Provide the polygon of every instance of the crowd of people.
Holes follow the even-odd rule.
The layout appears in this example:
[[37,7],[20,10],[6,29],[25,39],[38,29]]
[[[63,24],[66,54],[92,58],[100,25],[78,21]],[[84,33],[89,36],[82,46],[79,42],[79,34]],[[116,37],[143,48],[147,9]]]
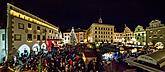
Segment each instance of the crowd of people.
[[[124,59],[132,55],[130,55],[127,53],[125,53],[121,54],[120,52],[116,52],[114,55],[114,58],[110,59],[111,60],[106,60],[102,59],[103,57],[102,58],[99,52],[97,56],[94,60],[84,62],[86,61],[83,58],[83,54],[87,48],[86,49],[85,45],[80,46],[76,45],[77,46],[65,46],[61,48],[52,48],[51,51],[46,51],[42,49],[38,52],[34,51],[31,51],[29,54],[25,49],[24,53],[19,54],[19,52],[17,55],[13,56],[12,60],[8,61],[5,61],[2,65],[6,67],[9,67],[16,71],[20,72],[25,71],[29,71],[29,70],[33,72],[92,72],[108,72],[113,70],[119,70],[117,69],[119,66],[121,70],[119,71],[125,70],[127,66],[127,63],[124,62]],[[111,63],[106,63],[109,62]],[[115,68],[116,66],[116,69]]]
[[35,51],[30,52],[29,56],[25,50],[25,52],[23,55],[22,53],[20,57],[19,54],[13,57],[14,58],[10,61],[5,62],[3,65],[6,66],[10,67],[14,70],[16,71],[16,70],[21,72],[22,71],[28,71],[30,70],[36,72],[67,72],[87,72],[94,71],[102,72],[104,70],[102,61],[96,60],[96,59],[89,62],[89,64],[86,64],[83,59],[82,57],[82,53],[80,53],[84,51],[79,48],[75,47],[71,47],[69,48],[65,47],[62,49],[55,48],[51,51],[46,53],[42,50],[41,51],[36,53]]

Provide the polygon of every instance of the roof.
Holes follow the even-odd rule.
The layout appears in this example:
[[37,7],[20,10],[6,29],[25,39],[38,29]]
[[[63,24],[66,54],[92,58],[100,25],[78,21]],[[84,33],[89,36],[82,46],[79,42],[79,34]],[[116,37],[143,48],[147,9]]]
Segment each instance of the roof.
[[[60,29],[56,26],[38,17],[30,13],[15,6],[9,3],[7,3],[7,7],[8,5],[10,9],[10,13],[9,11],[10,15],[12,13],[16,13],[21,15],[32,19],[32,22],[37,22],[35,23],[45,26],[50,25],[47,27],[52,28],[56,28],[57,30]],[[43,24],[41,24],[41,23],[42,23]]]
[[102,25],[109,26],[113,26],[115,25],[110,24],[98,23],[92,23],[92,25],[90,26],[97,25]]
[[165,50],[161,50],[150,54],[142,55],[138,57],[138,60],[144,61],[152,64],[159,65],[161,66],[159,67],[161,67],[165,66]]

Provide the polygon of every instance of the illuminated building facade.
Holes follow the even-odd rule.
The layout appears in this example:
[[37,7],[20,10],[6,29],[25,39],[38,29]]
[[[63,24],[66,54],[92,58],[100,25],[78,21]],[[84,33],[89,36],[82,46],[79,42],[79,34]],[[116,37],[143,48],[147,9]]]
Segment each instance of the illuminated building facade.
[[134,39],[134,33],[130,30],[128,26],[127,27],[125,23],[125,27],[123,35],[124,37],[124,43],[133,43]]
[[[8,54],[8,49],[5,49],[5,29],[0,29],[0,63],[2,63],[3,62],[3,58]],[[8,46],[6,45],[6,46]],[[7,47],[6,48],[7,48]]]
[[[79,29],[74,29],[75,35],[76,33],[76,38],[78,43],[84,43],[84,41],[86,33],[84,29],[77,28]],[[70,43],[70,35],[71,29],[67,29],[67,30],[63,32],[63,38],[64,44]]]
[[49,51],[52,46],[52,43],[55,44],[55,39],[58,39],[59,37],[59,28],[48,22],[40,18],[25,11],[13,5],[8,3],[7,6],[7,28],[6,28],[8,36],[8,43],[7,41],[9,52],[8,56],[15,55],[18,49],[19,51],[20,49],[19,53],[22,53],[20,48],[25,48],[23,49],[28,51],[30,50],[37,49],[37,51],[40,51],[40,49],[46,49],[46,47]]
[[87,37],[86,37],[88,42],[106,42],[113,43],[114,33],[114,25],[106,24],[102,24],[102,20],[100,17],[99,22],[100,23],[94,23],[88,28],[87,33]]
[[113,41],[116,42],[122,42],[123,37],[123,33],[116,32],[114,33],[114,37]]
[[149,27],[146,28],[146,42],[147,40],[146,44],[149,45],[147,44],[152,43],[154,45],[158,42],[160,42],[164,44],[165,46],[165,25],[160,22],[162,21],[157,20],[153,20],[149,23]]
[[138,25],[135,29],[134,33],[135,37],[137,46],[138,45],[146,45],[146,32],[143,28],[143,26]]

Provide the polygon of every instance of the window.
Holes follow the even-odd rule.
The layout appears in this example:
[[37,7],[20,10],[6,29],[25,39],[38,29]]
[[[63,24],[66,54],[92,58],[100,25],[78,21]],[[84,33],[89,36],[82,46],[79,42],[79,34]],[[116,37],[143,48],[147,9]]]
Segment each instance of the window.
[[2,40],[5,40],[5,34],[2,34]]
[[28,41],[32,41],[32,34],[27,34],[27,39]]
[[51,30],[49,30],[49,33],[51,33]]
[[28,24],[28,28],[31,28],[31,24],[29,22]]
[[97,30],[97,27],[94,28]]
[[140,36],[140,34],[137,35]]
[[18,23],[18,29],[24,29],[24,24],[22,23]]
[[67,39],[65,36],[65,41]]
[[15,34],[14,36],[14,40],[17,41],[21,41],[21,34]]
[[40,30],[40,28],[41,27],[37,26],[37,30]]
[[97,31],[95,31],[95,34],[97,34]]
[[97,35],[95,35],[95,38],[97,38]]
[[40,40],[40,35],[37,35],[37,40]]
[[67,36],[67,34],[64,35]]
[[44,35],[42,39],[43,40],[45,40],[46,39]]

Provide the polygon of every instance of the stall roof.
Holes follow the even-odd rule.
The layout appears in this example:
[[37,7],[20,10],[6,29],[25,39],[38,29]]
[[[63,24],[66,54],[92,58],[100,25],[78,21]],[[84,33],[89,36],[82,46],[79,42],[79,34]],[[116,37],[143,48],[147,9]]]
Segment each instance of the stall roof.
[[152,64],[159,65],[161,66],[159,67],[161,67],[165,66],[165,50],[161,50],[150,54],[142,55],[138,57],[138,60],[144,61]]

